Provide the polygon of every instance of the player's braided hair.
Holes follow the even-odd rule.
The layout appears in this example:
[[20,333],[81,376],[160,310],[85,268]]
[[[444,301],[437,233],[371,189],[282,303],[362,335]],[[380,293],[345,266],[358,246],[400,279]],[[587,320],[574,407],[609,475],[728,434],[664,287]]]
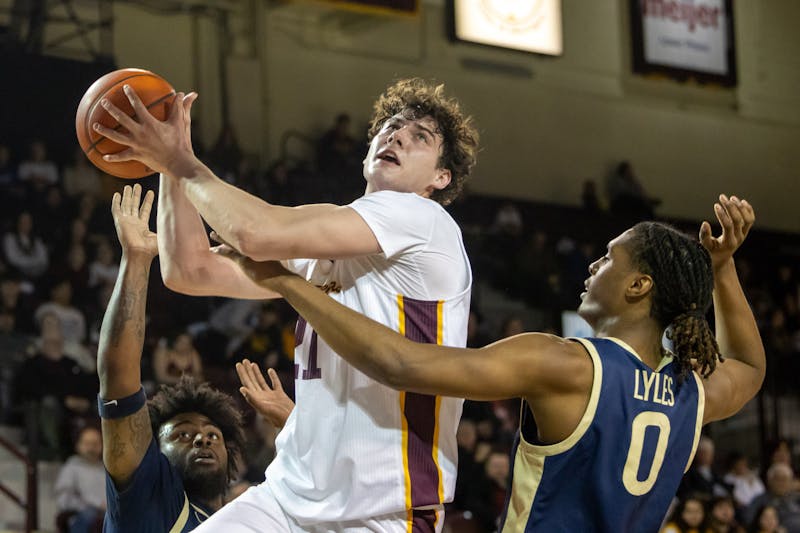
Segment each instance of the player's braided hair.
[[153,434],[158,435],[163,424],[180,413],[195,412],[206,416],[222,433],[228,454],[227,475],[229,480],[235,479],[238,469],[238,463],[244,449],[245,435],[242,426],[242,417],[233,400],[229,395],[212,388],[208,383],[199,383],[185,374],[175,386],[162,386],[160,390],[148,403],[150,417]]
[[706,315],[712,303],[713,277],[710,254],[698,241],[665,224],[654,222],[642,222],[632,227],[631,252],[634,265],[644,273],[650,275],[654,281],[651,315],[667,332],[667,336],[674,343],[675,361],[678,367],[678,375],[683,378],[695,367],[704,378],[715,370],[717,361],[723,360],[716,340],[706,319]]
[[418,78],[400,80],[388,88],[375,102],[368,135],[369,141],[377,134],[386,120],[399,113],[418,119],[428,116],[434,119],[443,138],[442,149],[438,163],[439,167],[449,169],[451,173],[451,182],[443,189],[434,191],[430,198],[446,206],[459,196],[475,162],[478,148],[479,135],[471,116],[464,115],[456,99],[445,96],[443,84],[435,85]]

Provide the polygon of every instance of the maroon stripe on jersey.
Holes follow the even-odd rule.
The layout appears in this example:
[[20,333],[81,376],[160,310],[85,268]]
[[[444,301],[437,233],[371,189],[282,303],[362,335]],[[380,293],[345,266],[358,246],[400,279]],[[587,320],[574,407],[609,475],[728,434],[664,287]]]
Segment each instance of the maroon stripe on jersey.
[[422,510],[414,509],[412,516],[412,533],[435,533],[436,515],[436,511],[432,509]]
[[[440,504],[439,496],[439,469],[433,458],[433,451],[436,426],[436,396],[413,393],[406,393],[404,411],[408,428],[407,458],[411,491],[411,507]],[[405,336],[414,342],[436,343],[438,327],[437,316],[438,301],[425,301],[403,298],[403,307],[405,318]]]

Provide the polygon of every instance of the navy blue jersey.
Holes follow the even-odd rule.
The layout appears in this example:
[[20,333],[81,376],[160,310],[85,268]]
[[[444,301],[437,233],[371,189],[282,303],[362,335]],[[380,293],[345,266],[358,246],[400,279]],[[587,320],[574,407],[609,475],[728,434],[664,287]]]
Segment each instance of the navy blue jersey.
[[695,372],[679,383],[671,357],[665,357],[655,372],[624,342],[610,338],[574,339],[582,343],[591,357],[594,365],[594,382],[585,413],[574,432],[562,442],[551,445],[538,445],[536,424],[525,401],[520,431],[514,446],[510,497],[501,533],[562,532],[656,533],[681,480],[695,453],[702,425],[704,401],[703,384]]
[[177,471],[160,451],[157,442],[153,438],[139,466],[124,490],[118,491],[111,477],[106,473],[107,510],[104,521],[104,533],[122,533],[129,532],[177,533],[192,531],[211,514],[206,508],[189,501],[184,489],[181,477]]

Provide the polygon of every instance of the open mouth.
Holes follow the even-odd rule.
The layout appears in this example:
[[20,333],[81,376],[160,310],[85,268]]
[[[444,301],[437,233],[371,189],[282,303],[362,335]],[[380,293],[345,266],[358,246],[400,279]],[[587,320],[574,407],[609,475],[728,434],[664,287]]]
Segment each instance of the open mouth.
[[399,166],[400,164],[399,160],[393,152],[389,151],[386,151],[376,156],[381,160],[389,162]]
[[192,461],[193,463],[208,464],[216,464],[216,459],[213,454],[209,453],[199,453],[194,457]]

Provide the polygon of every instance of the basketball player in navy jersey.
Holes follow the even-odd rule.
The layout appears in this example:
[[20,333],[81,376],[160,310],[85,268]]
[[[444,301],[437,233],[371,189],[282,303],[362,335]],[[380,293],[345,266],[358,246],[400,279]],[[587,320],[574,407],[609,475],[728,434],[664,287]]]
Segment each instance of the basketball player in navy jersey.
[[[471,271],[459,227],[443,206],[457,197],[474,164],[478,137],[475,125],[443,87],[418,79],[405,79],[390,85],[375,103],[363,169],[365,195],[344,206],[325,204],[287,207],[270,204],[224,182],[199,161],[191,149],[189,109],[196,95],[179,94],[166,122],[155,120],[129,88],[127,93],[137,117],[129,117],[107,102],[102,105],[125,129],[95,128],[102,134],[130,148],[106,159],[112,161],[135,159],[162,173],[159,194],[158,227],[162,276],[168,288],[188,294],[260,299],[279,296],[250,280],[235,264],[211,252],[203,219],[224,239],[253,258],[284,260],[289,269],[310,280],[337,301],[416,340],[465,347],[471,286]],[[202,525],[200,531],[343,532],[379,531],[384,533],[441,532],[445,505],[454,495],[457,455],[456,431],[464,400],[400,392],[372,380],[339,357],[304,320],[299,320],[295,336],[295,406],[282,407],[276,457],[267,468],[265,482],[248,490]]]
[[145,308],[150,265],[157,252],[156,235],[149,230],[148,222],[154,195],[150,191],[141,202],[141,185],[132,187],[125,186],[122,195],[115,193],[112,202],[112,212],[122,251],[119,275],[102,324],[98,354],[98,372],[100,379],[98,406],[102,420],[103,459],[106,470],[107,509],[104,525],[105,532],[184,532],[192,530],[223,505],[229,480],[235,477],[244,439],[240,415],[231,397],[185,377],[175,386],[164,387],[148,404],[140,380],[140,368],[144,338]]
[[[765,373],[765,355],[758,329],[739,282],[732,257],[754,223],[754,211],[747,201],[721,195],[714,208],[723,233],[713,238],[709,222],[702,222],[699,242],[661,223],[641,222],[609,242],[607,254],[590,265],[579,313],[595,330],[596,338],[570,339],[539,333],[522,334],[476,350],[416,344],[341,306],[276,263],[257,263],[226,247],[218,251],[237,261],[252,279],[282,295],[342,357],[378,381],[402,390],[488,400],[521,396],[524,400],[520,432],[513,456],[511,493],[500,531],[505,532],[656,532],[685,472],[691,464],[703,424],[733,415],[759,391]],[[716,340],[705,317],[713,302],[716,320]],[[665,330],[674,347],[670,353],[661,345]]]

